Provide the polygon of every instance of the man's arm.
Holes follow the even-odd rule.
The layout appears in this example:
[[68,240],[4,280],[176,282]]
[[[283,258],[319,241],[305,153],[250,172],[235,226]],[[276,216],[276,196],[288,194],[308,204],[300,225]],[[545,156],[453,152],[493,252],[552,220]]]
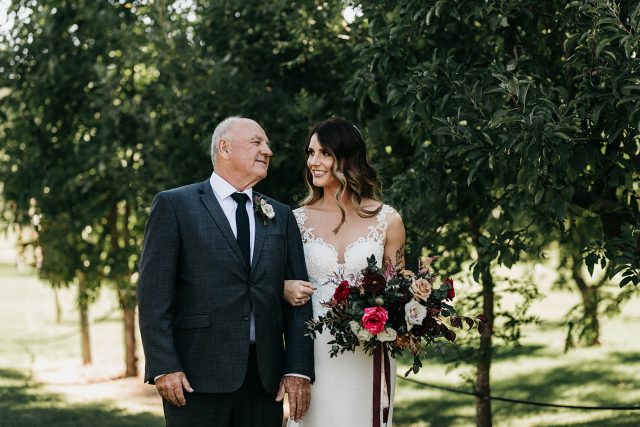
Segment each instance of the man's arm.
[[158,375],[182,371],[182,367],[174,347],[172,331],[172,312],[179,251],[179,233],[175,213],[165,193],[159,193],[153,201],[149,218],[146,225],[143,248],[141,256],[137,296],[138,300],[140,330],[146,361],[145,381],[152,383]]
[[[282,308],[285,321],[285,372],[288,374],[283,377],[276,399],[278,401],[283,400],[285,390],[289,396],[290,417],[295,421],[301,420],[309,407],[310,401],[310,384],[314,379],[313,354],[313,342],[307,334],[306,322],[312,318],[312,307],[310,301],[301,306],[294,307],[283,301]],[[304,255],[300,233],[292,211],[288,208],[287,213],[286,233],[287,237],[287,254],[286,279],[308,280],[304,259]]]
[[[288,374],[296,374],[308,377],[313,382],[314,378],[313,355],[313,340],[307,335],[307,321],[312,319],[312,304],[308,302],[301,306],[294,307],[287,303],[282,304],[285,323],[285,342],[286,348],[284,372]],[[287,237],[287,254],[286,279],[308,280],[301,237],[296,221],[291,210],[288,209],[286,229]]]

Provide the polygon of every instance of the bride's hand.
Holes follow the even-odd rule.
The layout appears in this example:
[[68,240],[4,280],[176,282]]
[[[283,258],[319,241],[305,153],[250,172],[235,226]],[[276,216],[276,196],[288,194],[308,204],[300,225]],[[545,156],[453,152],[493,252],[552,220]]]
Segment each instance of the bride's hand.
[[300,280],[285,280],[284,287],[283,297],[291,306],[301,306],[309,301],[316,288],[311,283]]

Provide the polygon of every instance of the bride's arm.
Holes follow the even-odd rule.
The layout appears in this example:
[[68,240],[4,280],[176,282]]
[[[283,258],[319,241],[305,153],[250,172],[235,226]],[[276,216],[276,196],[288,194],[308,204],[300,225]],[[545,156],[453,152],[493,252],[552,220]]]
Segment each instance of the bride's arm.
[[398,212],[394,212],[387,216],[388,226],[386,232],[386,236],[384,250],[384,256],[385,264],[390,260],[393,264],[395,269],[404,268],[405,262],[404,253],[405,237],[406,237],[404,225]]
[[314,292],[316,288],[311,283],[300,280],[285,280],[284,287],[283,297],[291,306],[299,306],[306,303]]

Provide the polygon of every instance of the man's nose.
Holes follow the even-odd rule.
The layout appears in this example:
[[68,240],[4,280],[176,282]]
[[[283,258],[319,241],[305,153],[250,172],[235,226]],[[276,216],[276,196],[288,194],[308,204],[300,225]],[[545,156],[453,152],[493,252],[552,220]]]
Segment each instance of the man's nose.
[[266,156],[269,157],[270,157],[274,154],[273,153],[269,146],[265,144],[262,149],[261,153]]

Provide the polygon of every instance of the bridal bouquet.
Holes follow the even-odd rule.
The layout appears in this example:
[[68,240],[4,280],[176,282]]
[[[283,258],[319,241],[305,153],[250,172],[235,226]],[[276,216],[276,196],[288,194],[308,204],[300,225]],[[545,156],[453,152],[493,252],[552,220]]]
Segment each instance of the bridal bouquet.
[[[384,271],[377,266],[375,256],[367,258],[368,266],[355,277],[344,278],[337,275],[333,279],[337,285],[333,297],[322,304],[329,309],[325,315],[308,323],[310,334],[313,338],[326,327],[334,337],[330,351],[332,357],[347,351],[354,351],[360,344],[369,356],[382,347],[388,354],[395,357],[408,350],[414,357],[413,367],[404,376],[412,372],[417,373],[421,365],[420,357],[428,346],[437,345],[441,340],[454,341],[457,335],[452,328],[461,328],[466,324],[470,330],[475,324],[474,319],[457,315],[452,303],[455,296],[454,281],[449,278],[442,280],[431,268],[436,256],[420,262],[418,272],[414,273],[408,270],[396,270],[391,266]],[[482,333],[483,321],[479,318],[478,330]]]

